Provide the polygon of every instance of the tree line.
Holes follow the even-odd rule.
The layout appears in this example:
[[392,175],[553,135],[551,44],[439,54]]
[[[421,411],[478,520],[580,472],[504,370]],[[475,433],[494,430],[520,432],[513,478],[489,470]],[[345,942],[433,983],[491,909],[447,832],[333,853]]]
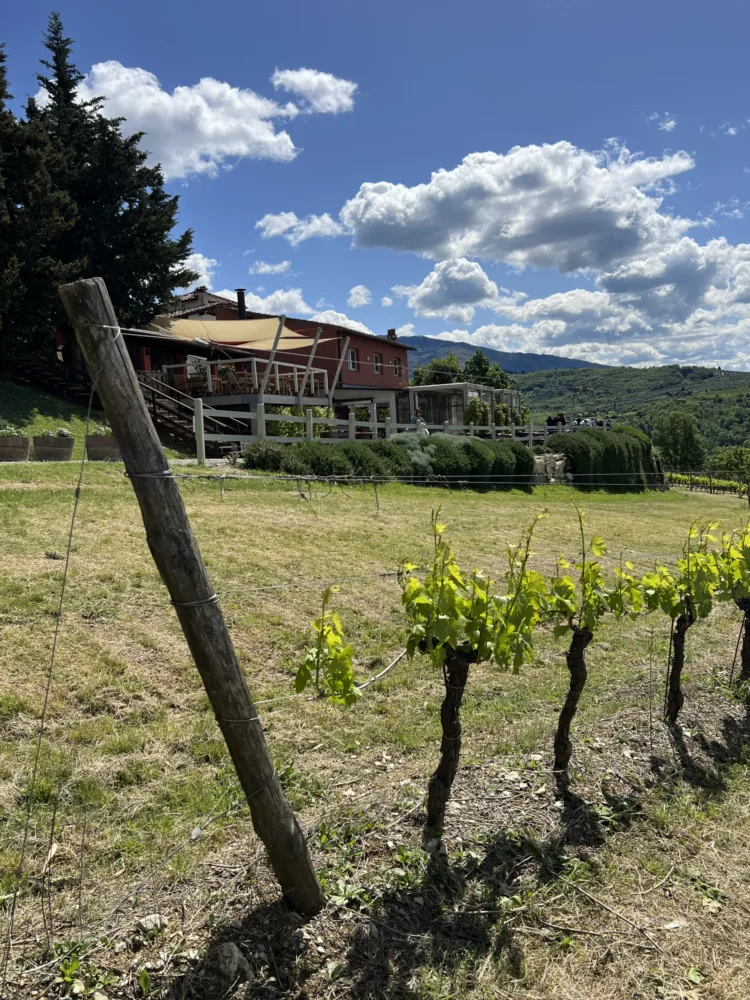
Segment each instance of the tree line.
[[106,116],[104,97],[81,101],[78,90],[84,78],[72,58],[73,42],[65,34],[59,13],[51,14],[43,41],[47,52],[37,76],[39,94],[28,99],[20,116],[12,110],[5,47],[0,44],[0,359],[21,355],[49,344],[55,325],[64,321],[56,286],[82,277],[103,276],[122,323],[142,327],[168,303],[175,290],[198,278],[185,264],[192,251],[192,230],[175,235],[179,198],[165,192],[162,170],[147,163],[147,151],[140,147],[144,134],[123,135],[123,119]]

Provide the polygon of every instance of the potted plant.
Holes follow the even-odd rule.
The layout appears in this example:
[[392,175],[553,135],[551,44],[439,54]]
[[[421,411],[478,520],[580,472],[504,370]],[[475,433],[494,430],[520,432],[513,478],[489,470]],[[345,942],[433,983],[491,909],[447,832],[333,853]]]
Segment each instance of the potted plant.
[[30,438],[22,434],[20,430],[10,425],[0,427],[0,462],[19,461],[27,461],[29,457]]
[[74,439],[67,428],[59,428],[56,433],[50,430],[43,431],[41,435],[33,436],[35,459],[41,461],[67,461],[71,460],[74,443]]
[[121,461],[121,456],[119,447],[110,427],[106,425],[100,425],[92,427],[92,433],[87,434],[85,440],[86,454],[89,461]]

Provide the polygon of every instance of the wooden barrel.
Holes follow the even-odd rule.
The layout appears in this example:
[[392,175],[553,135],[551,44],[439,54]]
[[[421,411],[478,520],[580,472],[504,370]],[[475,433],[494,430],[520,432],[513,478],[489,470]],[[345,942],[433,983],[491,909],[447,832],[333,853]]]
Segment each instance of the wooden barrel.
[[86,435],[85,442],[86,450],[86,454],[89,461],[122,461],[118,443],[114,437],[110,435],[95,435]]
[[73,437],[51,436],[42,436],[33,437],[35,459],[39,461],[69,461],[72,456],[74,441]]
[[0,437],[0,462],[28,461],[29,456],[30,442],[29,437],[21,436],[9,436],[5,437]]

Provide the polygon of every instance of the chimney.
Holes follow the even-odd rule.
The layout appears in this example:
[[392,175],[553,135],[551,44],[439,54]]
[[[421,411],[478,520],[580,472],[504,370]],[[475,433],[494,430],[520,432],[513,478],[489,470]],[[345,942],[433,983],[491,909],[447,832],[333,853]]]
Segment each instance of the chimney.
[[395,328],[387,330],[387,339],[390,341],[396,341],[397,337]]
[[238,308],[238,320],[244,320],[247,318],[247,312],[245,298],[245,288],[236,288],[235,290],[237,294]]

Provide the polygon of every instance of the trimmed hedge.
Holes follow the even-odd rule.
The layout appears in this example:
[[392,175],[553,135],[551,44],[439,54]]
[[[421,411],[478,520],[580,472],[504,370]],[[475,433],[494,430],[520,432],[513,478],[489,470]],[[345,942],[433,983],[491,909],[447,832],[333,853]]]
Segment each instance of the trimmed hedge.
[[614,492],[639,491],[663,483],[664,477],[660,464],[654,455],[650,439],[641,431],[627,426],[607,431],[595,428],[582,428],[570,433],[556,435],[554,442],[555,449],[566,456],[569,462],[576,486],[583,489],[598,489],[605,488]]
[[349,441],[329,445],[314,441],[286,444],[263,441],[250,444],[245,448],[243,461],[244,467],[301,476],[343,476],[389,478],[418,482],[446,478],[452,482],[461,481],[476,488],[528,486],[535,471],[534,455],[522,444],[456,436],[439,433],[425,438],[412,434],[405,434],[391,440]]
[[[453,483],[462,482],[477,489],[529,486],[535,474],[534,454],[522,443],[460,436],[438,433],[427,437],[404,434],[390,440],[362,441],[344,441],[334,444],[306,441],[293,444],[259,442],[248,445],[244,453],[244,467],[297,476],[391,478],[417,482],[446,479]],[[619,492],[640,491],[664,482],[663,472],[646,435],[633,428],[619,428],[611,431],[583,428],[567,434],[555,435],[554,447],[568,458],[576,487],[584,489],[606,489]]]

